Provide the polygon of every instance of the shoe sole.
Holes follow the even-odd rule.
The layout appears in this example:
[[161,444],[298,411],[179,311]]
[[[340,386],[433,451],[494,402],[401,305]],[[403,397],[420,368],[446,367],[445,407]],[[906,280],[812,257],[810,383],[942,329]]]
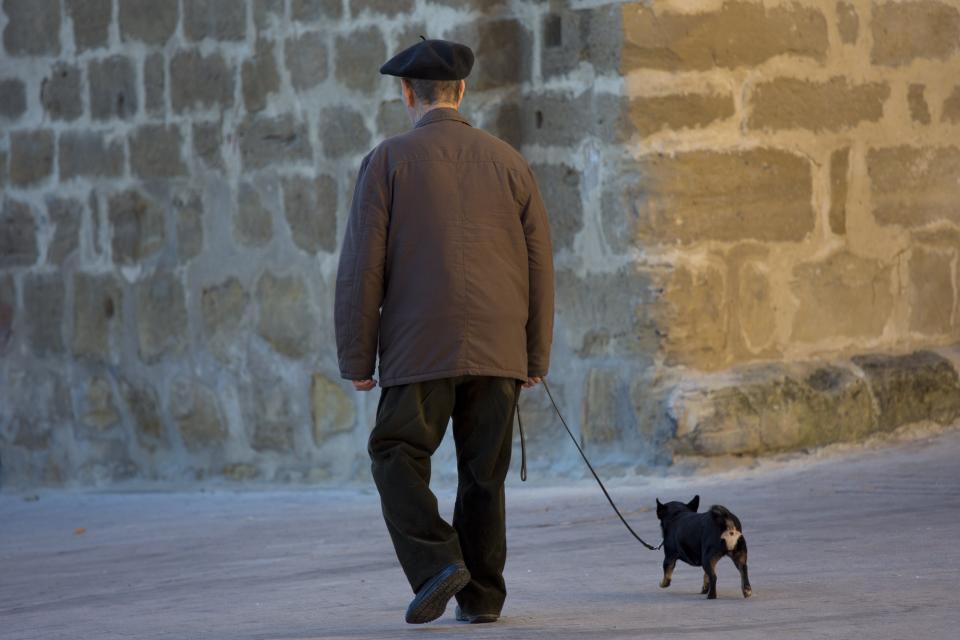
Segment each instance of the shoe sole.
[[423,624],[434,620],[442,616],[450,599],[466,586],[470,581],[470,575],[465,567],[461,567],[443,582],[413,610],[408,612],[405,619],[408,624]]
[[499,616],[495,614],[480,614],[466,617],[458,617],[457,621],[473,624],[495,623],[499,618]]

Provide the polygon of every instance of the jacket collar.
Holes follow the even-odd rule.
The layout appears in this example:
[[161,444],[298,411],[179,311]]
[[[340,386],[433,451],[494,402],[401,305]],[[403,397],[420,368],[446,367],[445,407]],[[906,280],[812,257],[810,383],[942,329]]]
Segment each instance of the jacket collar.
[[441,107],[430,110],[417,121],[415,128],[443,120],[454,120],[472,126],[470,123],[457,109],[445,107]]

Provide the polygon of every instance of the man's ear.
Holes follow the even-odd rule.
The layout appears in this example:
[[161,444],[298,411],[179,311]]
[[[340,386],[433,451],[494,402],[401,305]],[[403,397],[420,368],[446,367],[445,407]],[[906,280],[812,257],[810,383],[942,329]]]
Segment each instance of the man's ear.
[[462,79],[458,82],[460,83],[459,92],[459,97],[457,101],[458,108],[463,99],[465,92],[465,80]]
[[412,88],[409,84],[405,79],[401,79],[401,90],[403,103],[408,107],[414,107],[414,99],[415,97]]
[[687,504],[688,507],[691,511],[696,512],[699,506],[699,495],[695,495],[693,499]]

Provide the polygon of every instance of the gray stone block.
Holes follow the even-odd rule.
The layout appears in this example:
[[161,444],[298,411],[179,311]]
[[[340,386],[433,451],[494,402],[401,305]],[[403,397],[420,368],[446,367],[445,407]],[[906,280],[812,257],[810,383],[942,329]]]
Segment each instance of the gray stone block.
[[546,14],[543,18],[543,33],[541,53],[541,67],[544,78],[548,78],[570,72],[582,62],[590,63],[597,74],[618,73],[622,38],[622,8],[618,5],[607,5],[602,7],[563,11]]
[[257,29],[262,30],[269,28],[271,20],[282,20],[284,13],[284,0],[254,0],[253,5],[254,22]]
[[186,167],[182,158],[183,137],[178,125],[144,125],[135,130],[130,137],[130,155],[131,173],[142,178],[166,178],[186,175]]
[[0,79],[0,117],[12,119],[20,117],[26,110],[27,105],[26,100],[25,86],[22,80],[14,78]]
[[[371,92],[380,86],[381,75],[378,70],[386,59],[386,45],[381,30],[374,26],[352,30],[354,31],[337,37],[335,48],[336,77],[339,82],[348,88],[356,91]],[[365,46],[356,46],[356,42],[362,42]]]
[[301,163],[312,160],[313,156],[308,129],[305,123],[295,120],[291,113],[276,117],[252,116],[239,125],[238,133],[243,164],[246,170],[257,169],[277,164]]
[[220,169],[224,168],[221,150],[223,139],[220,122],[200,122],[192,124],[192,135],[194,154],[202,160],[209,168]]
[[66,0],[66,8],[73,24],[74,41],[78,52],[108,46],[109,29],[112,19],[112,0]]
[[337,107],[324,108],[320,113],[319,120],[320,137],[323,151],[328,158],[339,158],[346,156],[368,151],[371,139],[371,135],[366,125],[362,114],[348,107]]
[[243,95],[246,108],[249,113],[256,113],[266,108],[268,96],[278,91],[280,87],[280,78],[274,53],[275,46],[272,41],[258,40],[255,55],[243,63],[242,70]]
[[17,302],[17,295],[16,284],[12,274],[0,275],[0,354],[4,353],[12,341],[16,318]]
[[113,118],[127,119],[135,115],[138,107],[135,71],[131,59],[125,56],[115,55],[110,57],[90,62],[88,68],[88,81],[90,89],[90,101],[91,115],[94,119],[103,120]]
[[128,265],[135,264],[154,255],[162,249],[165,242],[164,217],[162,212],[154,201],[143,196],[139,191],[132,189],[111,195],[108,202],[108,213],[111,230],[113,259],[115,263]]
[[290,227],[294,243],[301,249],[309,253],[314,254],[321,250],[332,252],[336,250],[336,229],[337,183],[331,176],[321,175],[315,179],[299,176],[293,176],[283,180],[284,207],[286,219]]
[[90,379],[87,384],[86,392],[82,398],[80,416],[84,425],[92,428],[92,433],[108,429],[117,423],[120,418],[113,395],[112,384],[105,378],[95,376]]
[[394,100],[382,102],[378,110],[377,121],[378,137],[383,138],[399,134],[407,131],[413,127],[410,118],[402,101],[398,99]]
[[467,44],[473,49],[476,57],[475,65],[467,84],[473,90],[480,91],[502,87],[529,81],[532,73],[532,34],[520,21],[513,19],[496,19],[494,20],[482,20],[456,27],[450,35],[450,39]]
[[121,141],[107,141],[104,133],[90,130],[69,130],[60,134],[59,145],[59,181],[64,182],[78,176],[91,177],[118,177],[124,174],[124,147]]
[[239,2],[235,0],[191,0],[184,4],[184,32],[188,40],[197,41],[207,38],[224,41],[233,41],[244,40],[246,35],[246,2]]
[[133,425],[139,446],[151,452],[161,448],[169,447],[169,439],[160,414],[158,396],[156,391],[147,381],[121,379],[119,385],[121,395],[134,421]]
[[84,208],[82,201],[73,199],[51,196],[46,199],[46,204],[48,217],[55,229],[54,236],[48,246],[46,259],[48,264],[62,265],[65,259],[77,249]]
[[339,18],[342,14],[342,5],[341,0],[291,0],[291,16],[293,20],[305,22],[312,22],[324,20],[328,18]]
[[354,403],[342,384],[320,373],[314,373],[311,378],[311,388],[310,393],[313,440],[319,447],[333,435],[348,432],[356,426],[356,411]]
[[21,267],[30,266],[36,263],[38,257],[37,234],[36,221],[29,205],[4,196],[0,218],[0,268]]
[[233,72],[222,55],[215,53],[205,56],[196,51],[183,51],[174,56],[170,64],[172,106],[175,111],[180,112],[194,108],[205,108],[216,107],[223,109],[232,106],[234,89]]
[[165,357],[173,357],[184,354],[187,344],[187,314],[183,287],[177,274],[166,271],[158,271],[136,283],[137,330],[140,359],[147,364],[153,364]]
[[285,41],[285,59],[293,87],[298,90],[305,90],[315,87],[328,77],[328,54],[326,38],[326,34],[321,32],[308,32]]
[[32,186],[42,181],[51,175],[53,167],[54,149],[53,131],[48,130],[13,131],[10,135],[10,180],[12,184],[19,186]]
[[199,255],[203,248],[203,223],[204,207],[201,194],[197,192],[186,192],[175,197],[173,203],[176,216],[176,224],[178,257],[181,263]]
[[143,71],[145,96],[145,107],[148,114],[152,116],[158,116],[163,115],[166,109],[165,90],[166,85],[165,68],[165,59],[163,53],[152,53],[145,58]]
[[123,322],[123,289],[117,277],[112,274],[92,274],[79,271],[74,274],[73,283],[74,287],[73,334],[71,349],[74,356],[86,358],[100,362],[109,362],[115,345],[119,346]]
[[248,183],[242,183],[239,190],[237,215],[234,220],[234,236],[241,245],[257,247],[269,243],[273,236],[273,225],[271,212],[263,205],[259,192],[253,185]]
[[176,29],[179,18],[179,3],[167,0],[119,0],[119,21],[121,38],[125,41],[134,40],[156,45],[162,45],[172,36]]
[[188,451],[197,451],[214,447],[220,447],[226,442],[228,434],[225,422],[215,393],[199,380],[193,378],[181,377],[173,381],[167,402],[167,408],[175,423],[184,445]]
[[306,284],[300,275],[276,275],[268,271],[261,275],[256,284],[256,297],[259,308],[258,334],[272,346],[277,352],[290,358],[299,359],[314,351],[317,341],[317,335],[315,330],[317,323],[316,315],[310,302]]
[[554,250],[573,249],[573,239],[583,227],[583,214],[579,171],[567,165],[556,165],[536,164],[532,167],[547,210]]
[[61,273],[27,273],[22,280],[24,313],[29,320],[26,324],[26,335],[32,351],[38,357],[61,354],[64,350],[63,331],[63,316],[65,291]]
[[209,350],[218,360],[226,364],[230,363],[232,354],[237,351],[243,351],[243,334],[247,329],[247,312],[251,297],[236,277],[231,277],[218,284],[204,287],[201,296],[201,311],[203,323],[203,335]]
[[386,15],[392,17],[402,13],[409,13],[413,11],[414,7],[414,0],[350,0],[350,7],[352,16],[355,17],[367,12],[374,14]]
[[3,0],[3,9],[8,21],[3,33],[4,46],[8,54],[15,56],[58,55],[61,50],[59,36],[61,15],[59,0]]
[[41,103],[52,119],[71,121],[76,119],[82,115],[83,107],[81,95],[81,75],[79,67],[62,63],[58,63],[53,67],[49,76],[44,79],[41,85]]

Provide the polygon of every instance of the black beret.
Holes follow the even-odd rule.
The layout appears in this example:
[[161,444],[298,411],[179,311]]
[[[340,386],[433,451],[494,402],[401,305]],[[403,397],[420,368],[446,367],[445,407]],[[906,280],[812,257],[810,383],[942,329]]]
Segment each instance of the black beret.
[[380,73],[390,75],[409,78],[435,80],[458,80],[468,77],[473,65],[474,55],[469,46],[449,41],[434,39],[426,39],[400,52],[381,66]]

